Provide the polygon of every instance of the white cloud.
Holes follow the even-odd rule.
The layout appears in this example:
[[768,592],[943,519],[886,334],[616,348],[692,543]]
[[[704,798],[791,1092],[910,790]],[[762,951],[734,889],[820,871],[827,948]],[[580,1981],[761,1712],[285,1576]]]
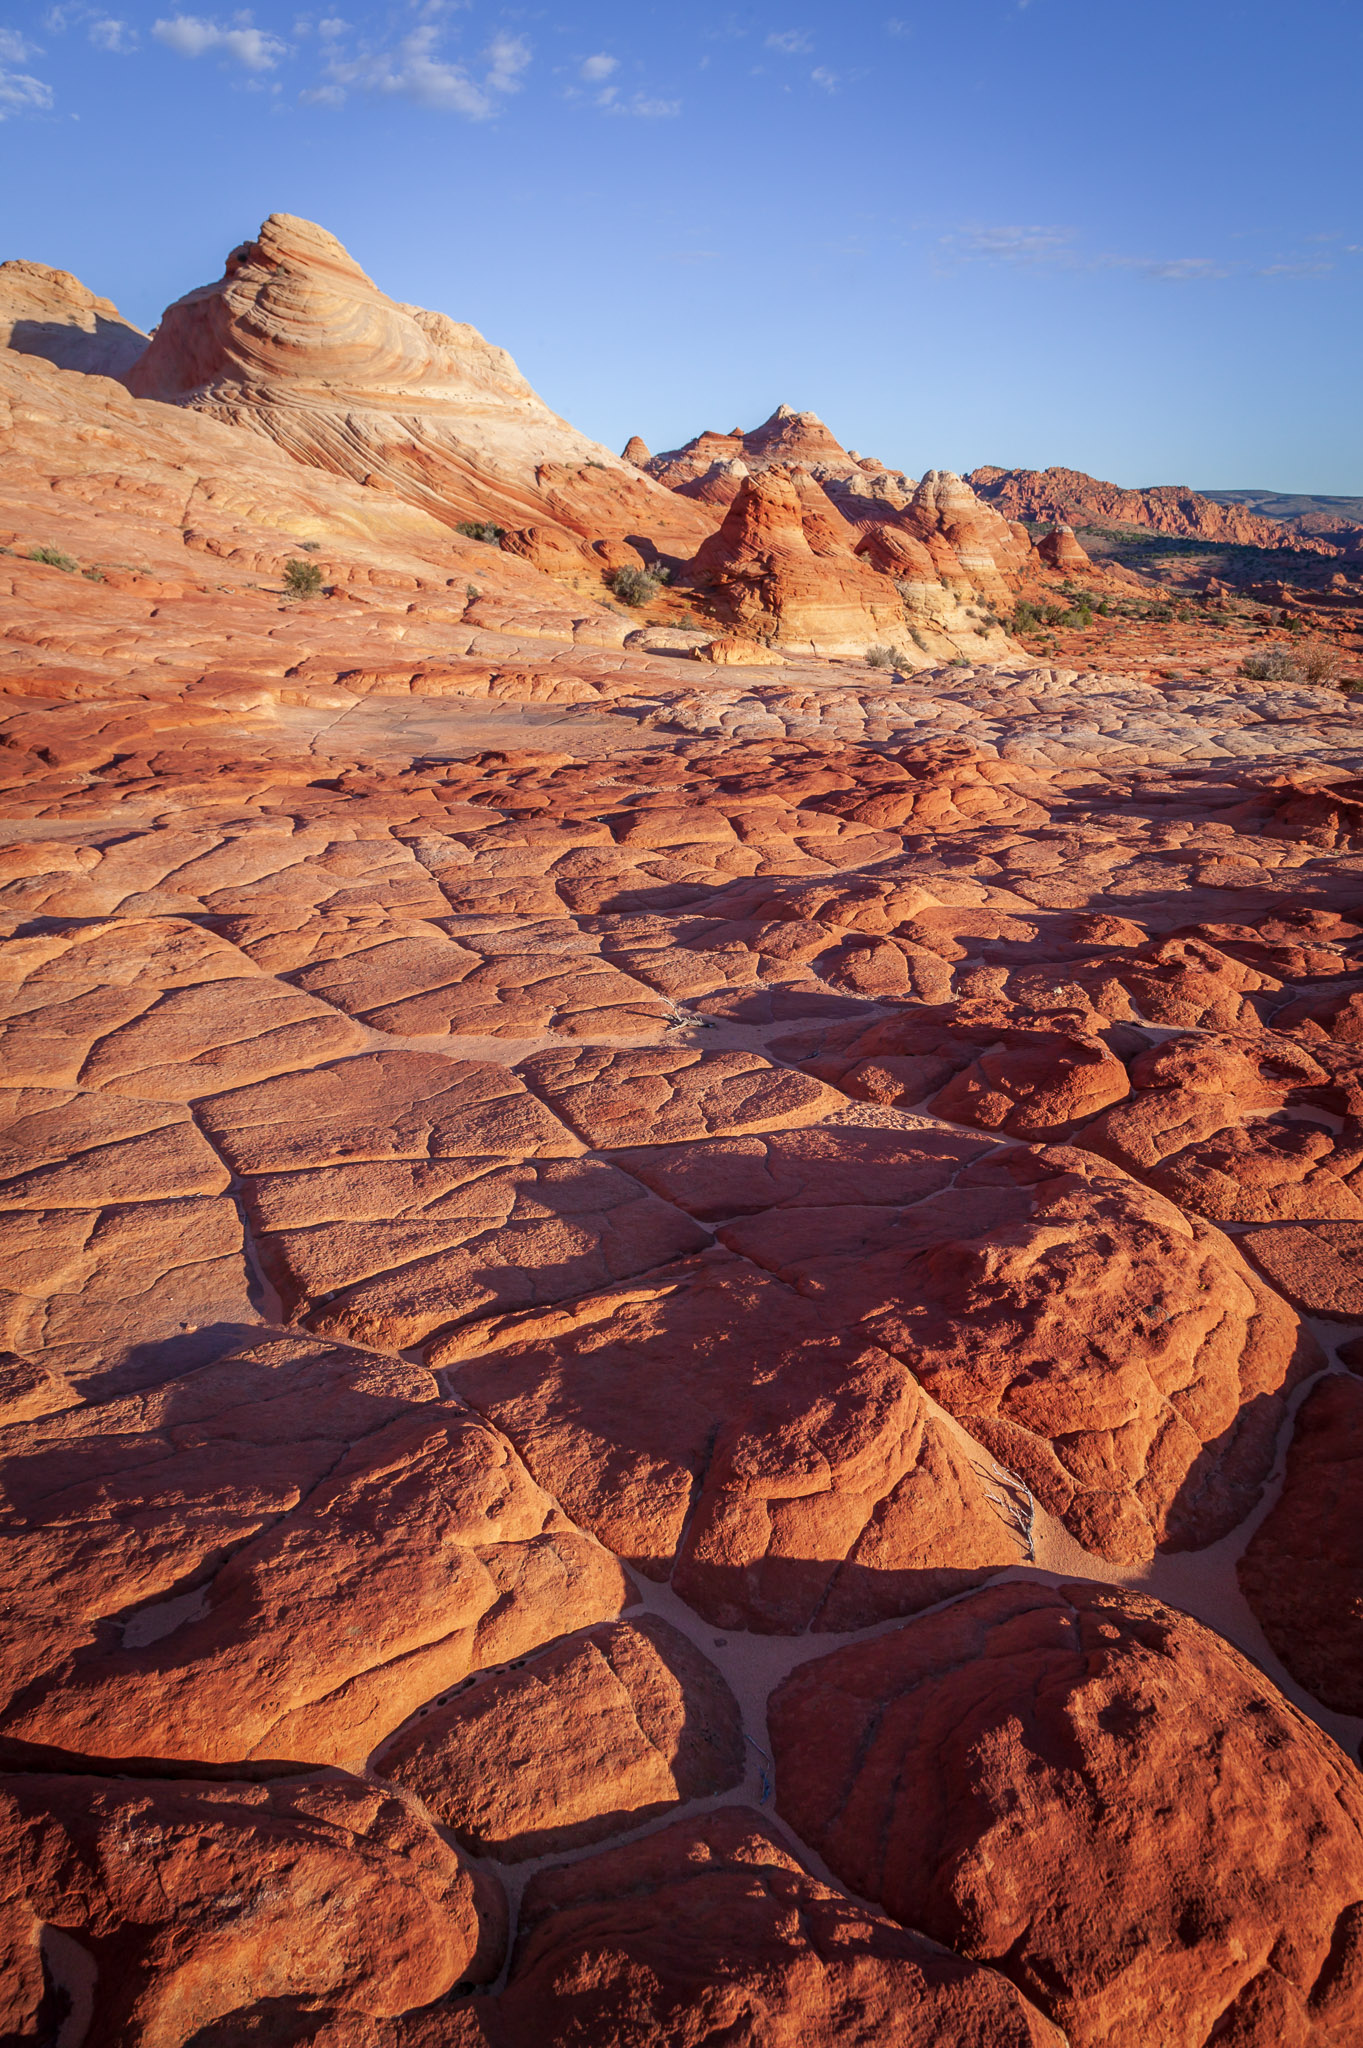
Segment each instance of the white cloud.
[[317,32],[323,39],[334,40],[348,31],[350,24],[341,17],[325,17],[317,23]]
[[647,119],[673,118],[681,113],[681,100],[665,100],[636,93],[630,101],[620,101],[615,98],[613,87],[598,97],[598,103],[614,114],[634,116]]
[[138,40],[137,35],[126,22],[111,17],[101,17],[92,22],[88,30],[88,39],[97,48],[116,54],[129,54],[136,48]]
[[1087,253],[1078,248],[1076,230],[1069,227],[1034,225],[971,227],[942,238],[941,247],[950,257],[999,261],[1022,267],[1082,271],[1123,270],[1163,282],[1194,282],[1227,278],[1243,267],[1206,257],[1157,258],[1102,251]]
[[580,77],[587,82],[602,82],[618,69],[618,61],[615,57],[602,53],[589,57],[580,68]]
[[1030,265],[1043,264],[1073,266],[1077,261],[1072,245],[1076,233],[1072,228],[1037,225],[1008,225],[993,227],[972,227],[944,240],[957,253]]
[[814,69],[810,74],[812,81],[831,93],[836,90],[838,82],[838,74],[822,66]]
[[330,84],[304,96],[311,104],[338,105],[344,89],[353,87],[387,97],[402,97],[434,110],[459,113],[470,119],[488,119],[496,110],[495,95],[512,93],[520,88],[520,75],[532,59],[530,47],[521,37],[497,36],[484,52],[489,68],[481,82],[474,79],[466,66],[448,62],[436,53],[441,28],[430,22],[402,39],[392,51],[366,52],[353,59],[332,58],[326,69]]
[[490,66],[486,82],[487,88],[493,92],[509,93],[520,89],[520,73],[528,67],[531,59],[531,46],[522,38],[501,34],[494,38],[485,53]]
[[287,52],[285,44],[277,37],[248,25],[224,28],[211,21],[189,15],[180,15],[168,20],[158,19],[153,26],[152,34],[168,48],[187,58],[196,58],[215,51],[221,52],[251,71],[271,70]]
[[47,111],[54,102],[51,88],[33,76],[0,68],[0,122],[17,113]]
[[15,30],[0,28],[0,62],[7,64],[23,63],[29,58],[40,53],[38,46],[30,43]]
[[770,33],[766,38],[766,47],[788,55],[807,54],[813,47],[808,31],[791,29],[786,31]]

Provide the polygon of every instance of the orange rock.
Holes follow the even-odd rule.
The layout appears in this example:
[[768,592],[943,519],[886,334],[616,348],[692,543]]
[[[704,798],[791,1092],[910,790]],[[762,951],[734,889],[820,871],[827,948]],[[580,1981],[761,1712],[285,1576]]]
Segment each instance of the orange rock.
[[1327,1706],[1352,1716],[1363,1712],[1363,1548],[1356,1509],[1358,1478],[1363,1459],[1363,1385],[1351,1375],[1323,1377],[1299,1409],[1281,1497],[1255,1532],[1236,1567],[1240,1586],[1264,1633],[1290,1673]]
[[[442,1408],[429,1375],[404,1363],[267,1332],[258,1346],[141,1394],[46,1415],[5,1432],[12,1514],[6,1607],[24,1623],[5,1646],[3,1732],[96,1758],[147,1756],[231,1763],[258,1756],[355,1763],[427,1699],[481,1665],[503,1662],[570,1625],[588,1625],[618,1612],[626,1589],[616,1562],[573,1528],[531,1480],[507,1442],[471,1415]],[[345,1585],[344,1622],[337,1622],[336,1587]]]
[[58,367],[91,375],[121,379],[148,347],[148,337],[124,318],[110,301],[91,292],[70,273],[23,260],[0,262],[0,347],[43,358]]
[[722,1241],[801,1289],[829,1320],[906,1360],[924,1387],[1089,1548],[1121,1562],[1149,1556],[1155,1547],[1198,1547],[1224,1536],[1253,1505],[1270,1468],[1287,1392],[1320,1360],[1317,1348],[1277,1296],[1259,1283],[1229,1240],[1091,1155],[1058,1147],[999,1152],[962,1169],[951,1189],[914,1208],[785,1208],[723,1225]]
[[[688,573],[732,617],[740,637],[776,639],[781,646],[828,654],[860,653],[870,641],[889,639],[903,631],[903,606],[891,587],[849,550],[829,543],[826,518],[813,516],[799,490],[788,477],[775,469],[745,478],[718,531],[697,552]],[[828,519],[836,516],[826,500]]]
[[693,659],[716,665],[758,666],[785,666],[785,659],[772,648],[762,642],[739,635],[726,635],[691,649]]
[[548,1313],[508,1318],[447,1341],[434,1355],[457,1366],[456,1389],[521,1449],[537,1479],[610,1547],[652,1578],[671,1578],[677,1592],[715,1624],[774,1632],[852,1628],[927,1605],[1017,1559],[1023,1546],[987,1496],[992,1484],[966,1450],[932,1416],[908,1370],[856,1335],[841,1338],[799,1296],[736,1259],[708,1256]]
[[13,2040],[39,2040],[62,2005],[91,2048],[183,2042],[241,2014],[245,2026],[265,2001],[277,2012],[324,2001],[362,2018],[400,2013],[439,1997],[457,1981],[483,1981],[497,1973],[506,1909],[493,1881],[472,1871],[405,1794],[333,1772],[286,1776],[273,1782],[49,1775],[39,1772],[0,1779],[0,1852],[8,1878],[0,2022]]
[[937,1615],[800,1668],[778,1689],[769,1714],[780,1811],[853,1891],[1011,1978],[1081,2048],[1158,2039],[1169,2048],[1198,2048],[1217,2036],[1261,2048],[1289,2039],[1318,2048],[1350,2038],[1363,2024],[1359,1898],[1363,1875],[1363,1782],[1334,1743],[1285,1701],[1254,1666],[1205,1627],[1150,1598],[1110,1587],[1010,1585],[983,1589]]
[[1037,541],[1037,553],[1048,566],[1065,573],[1082,573],[1093,569],[1091,559],[1076,539],[1072,527],[1061,524]]
[[127,377],[134,394],[194,407],[273,438],[295,458],[390,490],[452,526],[465,519],[522,528],[539,512],[582,533],[645,531],[696,538],[707,529],[700,516],[553,414],[522,377],[509,356],[463,322],[387,299],[330,233],[293,215],[275,214],[228,256],[224,277],[167,307],[151,344]]
[[466,1848],[513,1862],[590,1844],[635,1827],[680,1803],[728,1790],[742,1778],[746,1765],[739,1709],[718,1671],[676,1628],[647,1615],[566,1638],[510,1670],[465,1683],[447,1703],[432,1707],[381,1750],[374,1768],[411,1790]]
[[892,1924],[812,1878],[765,1825],[740,1809],[673,1826],[636,1844],[532,1878],[523,1897],[517,1958],[505,1991],[474,2007],[480,2040],[505,2048],[537,2039],[576,2038],[607,2048],[643,2048],[644,2042],[733,2043],[735,2048],[802,2048],[817,2041],[862,2048],[889,2041],[912,2048],[1060,2048],[1061,2036],[1002,1976]]

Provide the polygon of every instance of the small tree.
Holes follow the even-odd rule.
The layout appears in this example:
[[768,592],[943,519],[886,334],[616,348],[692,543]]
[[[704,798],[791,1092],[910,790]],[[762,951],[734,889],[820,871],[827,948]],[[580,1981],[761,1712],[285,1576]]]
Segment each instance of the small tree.
[[287,596],[298,599],[307,599],[320,594],[323,586],[323,572],[318,564],[291,558],[284,566],[283,578]]

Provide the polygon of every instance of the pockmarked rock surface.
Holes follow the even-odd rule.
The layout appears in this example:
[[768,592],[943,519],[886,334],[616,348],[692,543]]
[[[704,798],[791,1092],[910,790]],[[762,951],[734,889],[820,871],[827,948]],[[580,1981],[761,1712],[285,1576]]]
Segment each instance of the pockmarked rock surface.
[[[1359,693],[1307,674],[1363,680],[1363,586],[1329,537],[1193,590],[1164,556],[1125,568],[1093,528],[1034,537],[1012,514],[1028,478],[894,470],[787,405],[757,427],[617,459],[547,411],[503,351],[457,320],[394,302],[322,228],[275,214],[145,338],[78,281],[34,262],[0,265],[0,2021],[31,2048],[490,2048],[884,2042],[951,2048],[1352,2048],[1363,2032],[1358,1495],[1363,1299],[1363,747]],[[1152,495],[1125,517],[1221,524],[1249,558],[1248,513]]]
[[1258,1670],[1205,1627],[1147,1597],[1089,1584],[985,1588],[939,1614],[803,1667],[780,1687],[769,1710],[781,1813],[858,1895],[1009,1976],[1081,2048],[1156,2038],[1180,2048],[1226,2039],[1264,2048],[1285,2038],[1318,2045],[1344,2041],[1363,2024],[1363,1802],[1358,1775],[1331,1741],[1281,1698]]

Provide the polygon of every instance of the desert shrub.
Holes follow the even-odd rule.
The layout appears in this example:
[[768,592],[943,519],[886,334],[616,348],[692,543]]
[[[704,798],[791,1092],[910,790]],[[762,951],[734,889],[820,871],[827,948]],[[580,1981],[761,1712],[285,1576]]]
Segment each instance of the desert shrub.
[[466,586],[466,600],[473,601],[481,597],[481,588],[469,582]]
[[1313,684],[1327,683],[1334,680],[1337,674],[1339,658],[1337,649],[1326,642],[1315,642],[1306,646],[1296,658],[1302,679]]
[[320,565],[291,558],[284,566],[283,579],[287,595],[296,598],[309,598],[320,594],[323,584],[323,577]]
[[878,670],[893,670],[899,666],[901,658],[894,647],[882,645],[873,645],[867,649],[865,656],[866,666]]
[[58,568],[67,572],[75,572],[79,566],[75,559],[58,549],[46,545],[29,550],[28,560]]
[[490,521],[466,521],[458,524],[454,529],[460,535],[486,543],[493,544],[499,543],[505,530]]
[[1022,634],[1034,631],[1040,622],[1041,614],[1035,606],[1025,601],[1020,601],[1015,610],[1012,623],[1012,629],[1015,634]]
[[97,583],[102,583],[106,580],[103,571],[96,567],[91,566],[81,572],[84,579]]
[[924,652],[929,652],[928,643],[922,631],[916,627],[910,627],[910,635],[917,647]]
[[1283,647],[1271,647],[1263,651],[1249,654],[1240,662],[1239,673],[1247,679],[1269,681],[1299,680],[1302,672],[1297,658]]
[[299,544],[302,550],[306,552],[316,552],[320,550],[321,542],[315,539],[309,539]]
[[649,604],[657,595],[660,587],[660,579],[652,573],[627,564],[613,571],[608,579],[610,590],[627,605],[636,608]]

